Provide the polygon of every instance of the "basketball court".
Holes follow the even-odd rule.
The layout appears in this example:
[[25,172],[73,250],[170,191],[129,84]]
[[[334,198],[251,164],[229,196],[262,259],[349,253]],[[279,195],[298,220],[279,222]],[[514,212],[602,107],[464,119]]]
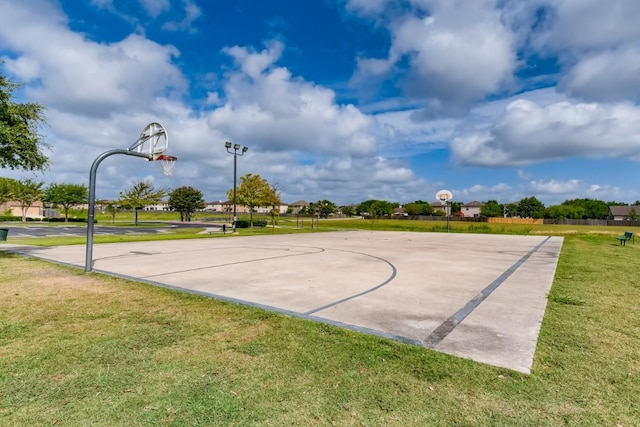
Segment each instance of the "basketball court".
[[[525,373],[530,372],[540,327],[562,244],[562,237],[363,231],[263,236],[232,236],[225,238],[128,243],[98,244],[93,247],[94,270],[114,275],[274,311],[431,348],[438,351]],[[85,263],[85,246],[38,247],[3,244],[1,249],[80,267]]]

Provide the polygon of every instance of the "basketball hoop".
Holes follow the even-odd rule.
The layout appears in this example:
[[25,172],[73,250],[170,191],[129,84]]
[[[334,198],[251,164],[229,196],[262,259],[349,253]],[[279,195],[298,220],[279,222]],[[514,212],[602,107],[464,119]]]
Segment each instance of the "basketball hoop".
[[452,199],[453,196],[451,192],[447,190],[441,190],[436,194],[436,198],[440,201],[442,205],[445,205],[448,201]]
[[160,162],[163,174],[166,176],[173,176],[173,169],[177,160],[177,157],[168,155],[161,154],[154,159]]

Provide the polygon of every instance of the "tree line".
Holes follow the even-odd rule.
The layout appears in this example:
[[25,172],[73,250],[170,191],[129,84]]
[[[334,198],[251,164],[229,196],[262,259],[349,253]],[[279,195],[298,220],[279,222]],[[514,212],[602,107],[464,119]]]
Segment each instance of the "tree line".
[[[0,177],[0,205],[12,201],[18,202],[22,211],[22,221],[26,221],[27,210],[40,200],[54,208],[61,208],[64,213],[65,222],[67,222],[70,209],[78,205],[82,205],[88,203],[88,189],[85,185],[69,183],[53,183],[44,188],[44,182],[37,182],[30,179],[18,180]],[[179,187],[171,191],[155,189],[153,183],[146,181],[140,181],[129,188],[119,193],[119,199],[104,201],[105,209],[114,216],[118,209],[131,209],[135,211],[135,225],[138,221],[138,211],[146,206],[160,203],[168,196],[168,204],[171,209],[179,212],[183,221],[189,221],[192,213],[205,207],[205,203],[201,192],[190,186]],[[2,216],[8,216],[10,212],[2,212]]]
[[[610,215],[610,206],[628,206],[627,203],[614,201],[607,202],[599,200],[587,198],[583,198],[567,200],[558,205],[552,205],[547,207],[535,197],[527,197],[516,203],[505,204],[501,204],[494,200],[490,200],[484,204],[481,209],[481,215],[487,217],[510,217],[533,218],[558,219],[607,219]],[[629,219],[634,220],[639,218],[640,212],[640,201],[636,200],[631,206],[638,206],[638,211],[634,208],[630,209]]]

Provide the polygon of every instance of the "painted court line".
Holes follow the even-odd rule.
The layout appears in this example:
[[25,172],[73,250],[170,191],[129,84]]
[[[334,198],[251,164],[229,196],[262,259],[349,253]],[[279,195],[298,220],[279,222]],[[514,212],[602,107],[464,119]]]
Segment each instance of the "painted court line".
[[444,339],[468,316],[517,270],[521,266],[551,238],[547,237],[546,239],[535,247],[496,279],[471,300],[463,307],[455,313],[439,326],[423,341],[424,345],[428,347],[435,347]]

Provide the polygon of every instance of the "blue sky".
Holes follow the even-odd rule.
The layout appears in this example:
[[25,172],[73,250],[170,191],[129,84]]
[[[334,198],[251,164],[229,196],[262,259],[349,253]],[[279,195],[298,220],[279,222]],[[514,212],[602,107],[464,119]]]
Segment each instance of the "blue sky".
[[633,203],[640,198],[637,174],[640,149],[640,1],[631,0],[524,0],[512,2],[481,0],[0,0],[0,56],[5,74],[25,84],[18,95],[21,101],[35,101],[47,107],[48,127],[44,129],[52,165],[43,176],[3,169],[2,176],[87,184],[90,165],[103,151],[130,146],[147,123],[158,120],[169,131],[169,152],[179,158],[172,178],[163,176],[158,165],[125,155],[105,159],[98,172],[97,198],[113,198],[142,178],[169,189],[188,184],[202,190],[207,201],[222,200],[233,183],[233,157],[223,148],[226,140],[250,147],[245,156],[238,159],[238,175],[257,173],[281,188],[283,202],[328,199],[342,205],[376,198],[404,203],[420,199],[434,201],[437,190],[449,189],[458,202],[497,200],[506,204],[533,195],[549,206],[576,197]]

